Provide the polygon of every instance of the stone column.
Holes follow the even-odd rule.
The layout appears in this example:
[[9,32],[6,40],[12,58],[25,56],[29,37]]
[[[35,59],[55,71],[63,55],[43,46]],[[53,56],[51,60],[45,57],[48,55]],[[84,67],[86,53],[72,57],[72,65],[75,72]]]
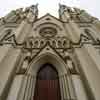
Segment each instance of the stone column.
[[31,96],[30,94],[31,99],[29,100],[33,100],[35,92],[36,80],[36,76],[31,77],[33,78],[32,83],[31,87],[32,85],[31,92]]
[[72,75],[71,75],[74,88],[77,100],[88,100],[86,92],[82,82],[79,75],[75,74],[77,75],[74,74]]
[[12,83],[12,85],[9,92],[7,99],[8,100],[17,100],[18,94],[19,94],[22,83],[24,75],[16,75]]
[[71,77],[71,75],[67,75],[66,78],[68,84],[69,94],[69,99],[73,100],[77,100],[76,99],[74,88]]
[[[33,100],[35,89],[35,87],[36,83],[35,85],[36,81],[36,77],[30,75],[26,75],[27,78],[26,83],[23,82],[24,87],[21,88],[21,92],[18,93],[20,93],[18,99],[19,100]],[[24,86],[24,84],[25,84],[25,85]]]
[[61,93],[61,100],[64,100],[64,96],[63,85],[61,78],[63,76],[59,76],[59,80]]
[[74,100],[75,98],[73,96],[72,84],[69,80],[67,74],[65,76],[65,74],[61,76],[60,76],[59,80],[60,82],[61,97],[61,100],[69,100],[73,99]]
[[[99,95],[100,91],[100,73],[99,66],[100,66],[99,62],[98,55],[97,56],[95,51],[94,53],[94,49],[91,47],[86,46],[85,48],[83,47],[79,48],[75,48],[75,52],[78,60],[79,62],[77,63],[80,63],[80,66],[78,66],[81,72],[80,73],[85,77],[86,81],[85,83],[87,83],[87,87],[88,87],[90,92],[89,95],[91,92],[91,98],[89,99],[95,100],[93,99],[98,100],[100,99],[100,93]],[[86,47],[87,49],[87,50],[85,49]]]
[[[36,76],[33,76],[33,73],[27,72],[26,71],[25,76],[26,78],[22,81],[26,81],[24,82],[23,83],[24,87],[23,85],[22,88],[19,90],[22,92],[19,92],[18,100],[31,100],[32,99],[33,100],[34,93],[36,78]],[[22,69],[26,69],[24,70],[28,69],[28,67],[29,59],[27,59],[27,57],[24,62],[23,63]],[[28,58],[30,57],[30,53],[27,53],[27,56]]]
[[[19,89],[17,96],[16,94],[16,99],[14,100],[25,100],[23,99],[25,96],[26,89],[29,79],[28,75],[24,74],[20,74],[16,76],[23,76],[23,78],[22,82],[20,86],[20,91]],[[28,67],[28,60],[24,60],[26,61],[23,61],[22,67],[21,65],[22,71],[24,68],[25,72]],[[15,76],[14,80],[16,78]],[[14,91],[13,88],[12,91]],[[16,81],[16,83],[17,83],[17,82]],[[9,97],[9,94],[8,95]],[[10,99],[9,98],[9,100],[10,100]]]
[[64,78],[64,74],[61,78],[62,85],[63,93],[63,100],[67,100],[67,95],[66,90],[66,86]]
[[19,27],[16,29],[14,33],[16,37],[17,42],[19,43],[23,43],[23,42],[30,32],[30,31],[32,28],[32,23],[29,23],[27,19],[24,19],[21,23]]
[[[76,43],[79,42],[81,33],[81,31],[77,24],[72,20],[70,20],[68,24],[69,27],[70,25],[70,30],[72,34],[69,33],[71,38],[72,38],[72,41]],[[67,28],[67,27],[66,26],[66,28]]]
[[17,100],[24,100],[26,89],[26,88],[28,81],[28,76],[26,75],[24,75],[23,79],[20,90],[17,97]]
[[0,64],[0,99],[3,100],[4,100],[7,94],[6,94],[8,91],[12,80],[14,75],[15,75],[16,70],[18,66],[18,63],[21,57],[20,56],[21,51],[22,50],[18,49],[13,48],[13,49],[9,51],[9,53],[5,56],[5,60],[4,58]]
[[87,100],[87,97],[86,92],[84,88],[83,84],[77,71],[75,67],[76,66],[73,66],[71,59],[69,60],[67,60],[68,67],[70,71],[69,74],[70,72],[71,79],[73,86],[74,89],[73,89],[75,93],[77,100],[81,100],[79,99],[83,100]]
[[23,100],[29,100],[30,89],[31,85],[32,78],[31,75],[27,75],[28,77],[27,83],[25,91],[24,98]]
[[64,84],[65,88],[64,86],[66,95],[66,100],[68,99],[69,100],[70,98],[70,93],[69,89],[68,82],[66,78],[67,78],[67,74],[66,74],[63,76],[64,80]]
[[73,20],[69,20],[69,22],[68,23],[64,23],[64,27],[66,31],[66,35],[69,36],[70,39],[75,43],[79,42],[80,38],[81,31],[78,26]]
[[70,25],[70,22],[67,23],[64,23],[64,27],[66,31],[66,35],[69,36],[69,39],[74,42],[76,42],[74,43],[78,42],[79,38],[78,39],[76,34],[78,34],[74,32],[74,34],[72,30],[73,30]]

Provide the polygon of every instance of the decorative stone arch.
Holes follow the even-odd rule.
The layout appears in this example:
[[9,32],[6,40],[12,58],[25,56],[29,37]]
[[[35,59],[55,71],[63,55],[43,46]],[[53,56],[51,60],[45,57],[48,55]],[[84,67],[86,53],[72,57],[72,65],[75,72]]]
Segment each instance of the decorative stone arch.
[[[36,57],[32,59],[30,63],[29,63],[27,67],[27,71],[25,73],[25,82],[23,81],[24,90],[22,87],[21,90],[22,92],[23,90],[23,95],[21,95],[22,93],[21,91],[20,94],[23,99],[24,100],[33,100],[35,94],[35,90],[37,79],[38,72],[40,69],[41,68],[44,66],[41,66],[47,63],[52,64],[55,69],[56,69],[59,81],[61,100],[65,100],[63,99],[67,100],[67,99],[69,100],[76,99],[75,92],[74,87],[75,89],[73,82],[71,73],[69,71],[69,64],[68,64],[58,55],[51,50],[53,49],[49,50],[46,49],[49,49],[47,48],[43,50],[36,56]],[[44,51],[46,50],[47,50],[48,51]],[[21,98],[20,100],[22,100]]]
[[[40,67],[46,63],[48,63],[52,64],[55,68],[57,70],[59,79],[60,89],[61,100],[67,99],[67,97],[68,93],[64,93],[67,92],[67,88],[66,90],[67,86],[66,81],[67,81],[67,77],[65,77],[67,74],[67,68],[68,68],[64,61],[57,55],[52,53],[48,53],[48,52],[44,54],[42,54],[33,59],[30,63],[28,67],[28,69],[26,73],[27,76],[28,74],[28,83],[25,85],[27,85],[26,88],[27,88],[25,92],[24,97],[23,99],[26,100],[30,100],[30,98],[34,97],[35,92],[36,80],[37,74],[40,69]],[[30,95],[31,94],[33,95]]]
[[[37,57],[33,60],[30,62],[29,68],[27,73],[33,75],[36,75],[41,66],[42,65],[46,63],[50,63],[50,64],[54,65],[58,72],[58,74],[59,76],[65,74],[67,74],[67,66],[63,60],[58,56],[54,54],[50,53],[45,53],[47,54],[43,54]],[[33,73],[34,71],[34,74]]]

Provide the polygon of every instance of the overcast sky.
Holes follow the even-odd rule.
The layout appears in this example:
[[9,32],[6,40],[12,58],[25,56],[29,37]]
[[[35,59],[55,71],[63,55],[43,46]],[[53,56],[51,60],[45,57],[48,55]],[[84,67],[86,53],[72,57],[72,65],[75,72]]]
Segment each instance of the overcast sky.
[[1,0],[0,3],[0,17],[5,15],[10,12],[10,11],[21,7],[26,7],[37,3],[39,4],[38,8],[39,6],[39,16],[41,16],[47,13],[49,13],[55,16],[58,16],[58,5],[59,3],[64,4],[68,6],[82,8],[80,9],[85,9],[87,12],[96,17],[100,19],[100,0]]

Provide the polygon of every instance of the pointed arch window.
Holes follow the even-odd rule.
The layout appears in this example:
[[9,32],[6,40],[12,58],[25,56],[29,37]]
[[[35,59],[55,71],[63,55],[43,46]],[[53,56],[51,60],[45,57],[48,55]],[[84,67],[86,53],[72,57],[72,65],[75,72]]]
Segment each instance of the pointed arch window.
[[58,77],[58,72],[57,71],[52,64],[47,63],[43,65],[39,70],[37,74],[37,80],[35,90],[34,100],[60,100],[60,89]]

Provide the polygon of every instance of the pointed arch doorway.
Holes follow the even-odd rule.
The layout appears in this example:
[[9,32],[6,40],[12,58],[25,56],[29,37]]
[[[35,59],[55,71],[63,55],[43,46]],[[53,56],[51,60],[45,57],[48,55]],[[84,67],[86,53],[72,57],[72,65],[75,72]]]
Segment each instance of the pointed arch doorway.
[[42,65],[39,70],[37,74],[37,78],[36,85],[35,89],[34,100],[61,100],[60,91],[59,81],[58,77],[58,73],[54,66],[52,64],[48,63],[47,63],[43,65]]

